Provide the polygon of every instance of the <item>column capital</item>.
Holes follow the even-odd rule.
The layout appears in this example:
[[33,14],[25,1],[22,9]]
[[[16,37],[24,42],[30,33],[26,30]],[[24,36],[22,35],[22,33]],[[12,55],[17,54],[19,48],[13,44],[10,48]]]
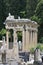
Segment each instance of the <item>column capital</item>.
[[13,31],[17,31],[14,27]]
[[28,31],[28,25],[26,23],[26,31]]
[[34,30],[30,29],[30,31],[37,32],[38,32],[38,30]]

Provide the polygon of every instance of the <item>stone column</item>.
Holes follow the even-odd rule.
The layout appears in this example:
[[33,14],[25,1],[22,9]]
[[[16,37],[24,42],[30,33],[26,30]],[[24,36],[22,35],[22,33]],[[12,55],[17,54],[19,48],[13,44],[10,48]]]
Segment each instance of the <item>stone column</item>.
[[31,40],[31,38],[30,40],[31,36],[31,31],[29,29],[29,45]]
[[30,30],[28,30],[28,49],[30,49],[30,44],[31,40],[30,37],[31,39],[30,35],[30,33],[31,35]]
[[17,61],[18,56],[17,58],[18,54],[17,56],[18,51],[18,47],[17,38],[17,34],[16,29],[12,30],[14,31],[13,34],[13,59],[14,57]]
[[17,34],[15,29],[14,31],[13,38],[14,44],[17,43]]
[[32,30],[29,32],[31,33],[30,36],[30,49],[32,46]]
[[9,49],[9,30],[7,30],[6,35],[6,37],[7,49]]
[[9,57],[9,30],[7,29],[6,36],[6,40],[7,46],[7,50],[6,53],[7,51],[6,58],[6,62]]
[[37,31],[35,31],[35,40],[34,38],[35,42],[34,40],[35,45],[37,45]]
[[26,51],[29,51],[29,33],[27,28],[26,31]]
[[33,30],[33,36],[32,41],[34,47],[35,45],[35,32]]
[[13,53],[13,58],[16,58],[14,59],[18,61],[19,57],[19,53],[18,44],[17,42],[14,46]]
[[37,30],[35,33],[35,41],[36,39],[35,43],[37,43]]
[[26,47],[26,31],[24,29],[22,32],[22,51],[25,51]]

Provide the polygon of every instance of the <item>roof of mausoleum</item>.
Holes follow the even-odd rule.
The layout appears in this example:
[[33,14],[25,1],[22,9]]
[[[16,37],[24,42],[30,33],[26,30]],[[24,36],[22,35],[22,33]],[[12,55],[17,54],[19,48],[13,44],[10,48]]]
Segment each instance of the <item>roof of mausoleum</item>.
[[33,21],[29,19],[24,18],[20,18],[18,15],[18,19],[15,19],[14,16],[9,13],[8,17],[6,19],[5,23],[10,22],[26,22],[27,23],[28,22],[33,23],[37,25],[37,22]]

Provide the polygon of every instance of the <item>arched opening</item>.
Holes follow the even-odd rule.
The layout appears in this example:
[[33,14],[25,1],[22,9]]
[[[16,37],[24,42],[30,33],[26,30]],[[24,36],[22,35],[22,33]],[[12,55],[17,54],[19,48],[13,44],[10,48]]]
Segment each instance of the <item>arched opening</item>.
[[11,28],[9,31],[9,49],[12,49],[13,47],[13,30]]
[[20,52],[22,49],[22,31],[17,31],[17,39],[19,50]]

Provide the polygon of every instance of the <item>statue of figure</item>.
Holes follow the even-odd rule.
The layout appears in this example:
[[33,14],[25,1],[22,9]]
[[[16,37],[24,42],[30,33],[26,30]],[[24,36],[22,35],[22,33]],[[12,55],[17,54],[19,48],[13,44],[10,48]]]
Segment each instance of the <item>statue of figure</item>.
[[7,48],[6,49],[5,38],[3,35],[3,40],[2,38],[3,42],[0,50],[2,54],[3,53],[5,52]]
[[23,49],[22,48],[22,45],[20,40],[19,42],[19,50]]
[[10,16],[11,16],[10,12],[9,15]]
[[3,42],[2,45],[0,49],[1,55],[2,56],[1,61],[2,63],[6,63],[6,51],[7,47],[5,43],[5,37],[2,38]]
[[20,16],[18,16],[18,19],[20,19]]
[[34,52],[34,61],[41,61],[40,50],[41,49],[36,48]]
[[8,15],[10,15],[5,19],[8,20],[13,20],[14,18],[14,16],[9,13]]

